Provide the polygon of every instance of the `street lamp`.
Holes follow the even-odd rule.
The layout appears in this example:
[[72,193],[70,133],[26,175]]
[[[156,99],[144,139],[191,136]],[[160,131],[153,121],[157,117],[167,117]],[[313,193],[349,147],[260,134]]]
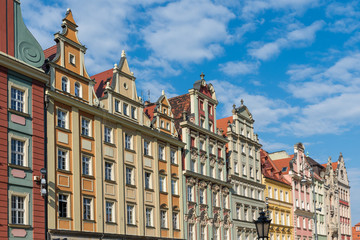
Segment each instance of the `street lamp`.
[[256,220],[254,222],[256,227],[258,238],[259,239],[268,239],[268,235],[270,226],[271,219],[269,219],[265,216],[265,212],[261,211],[263,212],[260,212],[260,217]]

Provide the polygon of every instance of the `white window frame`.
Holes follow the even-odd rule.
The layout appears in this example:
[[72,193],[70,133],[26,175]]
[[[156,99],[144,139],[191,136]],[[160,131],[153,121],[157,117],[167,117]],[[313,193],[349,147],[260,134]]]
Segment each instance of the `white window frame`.
[[127,210],[126,208],[127,214],[127,218],[126,223],[129,225],[135,225],[135,205],[131,204],[127,204]]
[[69,62],[71,65],[76,66],[76,59],[75,55],[69,52],[69,57],[68,55]]
[[[14,134],[10,132],[9,134],[8,132],[8,146],[9,158],[8,156],[9,163],[17,166],[21,166],[28,167],[29,165],[29,152],[28,154],[29,148],[29,138],[19,136]],[[22,153],[23,159],[23,165],[19,165],[12,163],[12,140],[20,141],[24,143],[23,146],[23,155]]]
[[[145,190],[153,189],[152,184],[152,173],[148,171],[145,171],[144,174],[144,178],[145,182],[144,186]],[[147,173],[149,177],[147,178],[146,174],[147,176]],[[148,185],[148,187],[145,186]]]
[[160,221],[161,225],[160,223],[161,228],[166,228],[168,227],[167,218],[167,211],[163,209],[161,209],[160,212]]
[[199,191],[199,203],[202,204],[206,204],[206,197],[204,196],[205,192],[206,192],[204,188],[200,188]]
[[[80,82],[76,81],[74,84],[74,96],[81,98],[82,98],[82,84],[81,86]],[[76,95],[76,94],[77,84],[79,88],[78,91],[78,95]]]
[[194,186],[190,185],[187,185],[187,200],[190,202],[194,202]]
[[131,118],[136,119],[137,119],[137,108],[133,106],[131,106],[130,111],[131,111],[130,115],[131,113]]
[[205,225],[201,225],[200,228],[200,240],[205,240],[206,238],[206,234],[207,236],[206,232],[207,234],[206,227]]
[[[109,161],[105,161],[104,166],[104,179],[107,180],[113,181],[114,179],[114,163]],[[110,169],[110,179],[107,177],[109,177],[108,174],[107,169]],[[110,167],[107,167],[107,165],[108,163]]]
[[145,214],[146,218],[145,221],[146,227],[153,227],[154,223],[153,225],[153,208],[151,207],[146,207]]
[[[84,221],[94,220],[94,211],[93,202],[93,198],[89,196],[84,196],[83,199],[83,205],[82,203],[83,211],[83,216],[82,216]],[[90,218],[85,218],[85,199],[91,200],[90,201],[90,205],[89,203],[90,211]]]
[[[92,136],[91,132],[92,134],[92,129],[91,127],[92,123],[91,119],[87,118],[82,116],[81,119],[81,135],[90,137]],[[84,122],[87,122],[87,126],[84,126]],[[83,134],[86,133],[87,130],[87,134]]]
[[128,104],[124,102],[123,103],[123,113],[125,116],[129,116],[129,104]]
[[[62,170],[69,171],[69,151],[60,147],[59,148],[58,146],[56,155],[57,157],[57,168],[58,170]],[[61,151],[65,153],[65,169],[61,168],[59,168],[59,151]]]
[[144,139],[144,155],[151,156],[151,142],[147,140]]
[[177,212],[173,212],[172,215],[173,225],[173,229],[177,230],[180,229],[179,218],[179,213]]
[[[61,81],[61,90],[64,92],[70,93],[70,83],[69,79],[65,76],[62,76]],[[63,85],[63,80],[66,80],[66,90],[64,90]]]
[[[57,123],[56,121],[56,126],[64,129],[69,129],[69,112],[66,110],[62,108],[58,107],[57,106],[56,113],[56,117]],[[60,126],[59,125],[59,112],[61,112],[65,114],[64,121],[64,127]]]
[[[27,87],[21,86],[13,82],[8,81],[8,108],[16,111],[24,113],[28,113],[29,98],[27,97],[29,96]],[[22,92],[23,92],[22,110],[22,111],[12,108],[11,103],[12,101],[11,90],[13,88]]]
[[189,236],[188,240],[194,240],[194,235],[195,237],[194,230],[194,224],[189,224],[189,229],[188,234],[189,234],[188,238]]
[[133,136],[131,134],[125,133],[125,138],[124,136],[125,142],[125,149],[130,150],[134,149],[133,148]]
[[[8,205],[9,203],[8,212],[9,220],[7,221],[11,224],[20,225],[29,225],[29,194],[25,193],[20,193],[12,191],[8,191]],[[18,224],[20,223],[12,223],[12,196],[24,198],[24,203],[23,201],[24,208],[23,213],[24,211],[24,217],[23,221],[25,222]]]
[[164,146],[159,144],[158,149],[158,158],[161,160],[165,160],[165,148]]
[[[105,203],[105,219],[107,223],[112,223],[116,222],[115,215],[115,202],[113,201],[106,200]],[[108,208],[109,210],[108,204],[112,205],[111,206],[111,210],[110,208],[111,214],[111,218],[109,221],[108,216]]]
[[[67,193],[60,192],[60,194],[59,192],[57,196],[58,198],[58,214],[59,218],[71,218],[70,203],[71,202],[70,199],[70,195]],[[66,196],[66,217],[61,217],[60,214],[59,208],[60,206],[59,201],[60,203],[60,195]]]
[[163,175],[159,175],[159,191],[162,192],[166,192],[166,176]]
[[126,184],[129,185],[135,185],[135,173],[134,168],[130,166],[126,166]]
[[171,191],[173,195],[178,195],[178,180],[173,178],[171,180]]
[[177,164],[177,153],[176,155],[177,151],[173,149],[170,149],[170,159],[172,164]]
[[117,113],[121,113],[121,101],[117,99],[115,99],[114,102],[114,112]]
[[106,126],[104,126],[104,142],[109,143],[113,143],[113,128]]
[[[82,174],[85,175],[92,176],[93,174],[93,170],[92,157],[90,155],[82,154],[81,157],[82,167],[81,165],[82,169]],[[84,173],[84,158],[88,158],[89,159],[88,166],[88,173]]]

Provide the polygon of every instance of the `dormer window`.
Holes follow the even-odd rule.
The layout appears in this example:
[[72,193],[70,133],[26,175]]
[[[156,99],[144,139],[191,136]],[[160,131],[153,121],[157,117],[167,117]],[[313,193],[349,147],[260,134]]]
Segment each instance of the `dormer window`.
[[123,111],[124,115],[129,116],[128,109],[128,104],[124,103],[123,104]]
[[62,91],[67,92],[69,92],[70,91],[69,86],[69,82],[67,78],[66,77],[62,77],[62,86],[61,84],[62,88]]
[[81,97],[81,86],[79,82],[76,82],[74,88],[76,98],[77,97]]
[[164,115],[165,114],[167,114],[167,109],[165,107],[163,110]]
[[73,54],[69,53],[69,63],[75,66],[75,56]]
[[115,100],[115,112],[120,113],[120,101],[119,100]]
[[136,107],[133,107],[132,105],[131,110],[131,117],[134,119],[138,118],[136,116]]
[[170,130],[170,124],[168,122],[166,125],[167,130]]

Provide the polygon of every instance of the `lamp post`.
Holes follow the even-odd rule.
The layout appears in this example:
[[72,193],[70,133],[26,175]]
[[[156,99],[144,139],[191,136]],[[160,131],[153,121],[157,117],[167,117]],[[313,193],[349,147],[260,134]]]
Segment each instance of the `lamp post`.
[[258,238],[260,240],[260,239],[265,240],[263,239],[268,239],[268,235],[270,226],[271,219],[269,219],[265,216],[265,212],[261,211],[263,212],[260,212],[260,217],[256,220],[254,222],[256,227]]

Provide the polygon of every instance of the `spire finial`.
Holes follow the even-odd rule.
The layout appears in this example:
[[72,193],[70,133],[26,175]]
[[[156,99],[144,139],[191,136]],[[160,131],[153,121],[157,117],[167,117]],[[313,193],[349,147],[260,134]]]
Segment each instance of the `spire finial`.
[[241,100],[241,106],[245,105],[244,104],[244,100],[242,98]]
[[307,150],[306,157],[309,157],[309,152]]
[[122,50],[121,57],[126,57],[126,55],[125,50]]
[[165,91],[163,89],[162,91],[162,95],[165,95]]
[[205,74],[202,72],[200,76],[202,81],[203,79],[204,81]]

